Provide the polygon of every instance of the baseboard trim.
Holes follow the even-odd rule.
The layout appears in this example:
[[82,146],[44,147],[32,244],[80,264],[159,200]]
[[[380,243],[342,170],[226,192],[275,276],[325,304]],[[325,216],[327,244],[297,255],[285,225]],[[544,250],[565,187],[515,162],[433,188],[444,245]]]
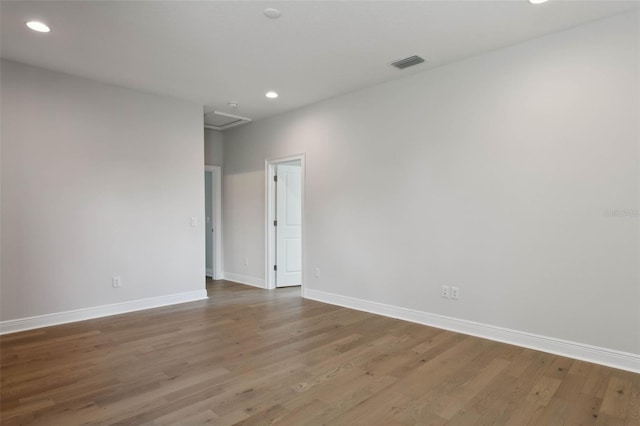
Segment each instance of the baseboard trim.
[[143,299],[135,300],[112,304],[55,313],[4,321],[0,322],[0,335],[74,322],[120,314],[142,310],[207,299],[207,290],[201,290]]
[[261,278],[253,277],[234,273],[224,272],[223,276],[225,280],[231,281],[256,287],[264,289],[266,287],[265,280]]
[[624,370],[640,373],[640,355],[539,335],[436,314],[339,295],[306,288],[303,297],[317,301],[416,323],[519,346],[607,366]]

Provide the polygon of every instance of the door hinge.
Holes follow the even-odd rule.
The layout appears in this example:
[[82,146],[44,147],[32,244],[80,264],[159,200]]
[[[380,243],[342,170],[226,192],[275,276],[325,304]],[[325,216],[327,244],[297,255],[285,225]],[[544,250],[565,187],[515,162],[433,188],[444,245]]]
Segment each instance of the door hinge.
[[274,175],[274,182],[277,182],[278,180],[277,175]]
[[273,225],[275,227],[277,227],[277,220],[274,220]]
[[277,265],[274,265],[274,271],[277,271]]

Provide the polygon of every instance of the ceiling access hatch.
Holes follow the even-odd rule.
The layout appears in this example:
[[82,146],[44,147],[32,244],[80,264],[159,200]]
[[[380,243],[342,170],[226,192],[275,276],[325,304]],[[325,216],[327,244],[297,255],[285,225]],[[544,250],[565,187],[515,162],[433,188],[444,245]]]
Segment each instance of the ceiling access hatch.
[[213,111],[205,113],[204,120],[204,127],[209,129],[218,130],[223,130],[250,122],[252,120],[249,118],[243,117],[230,114],[224,113],[217,111]]

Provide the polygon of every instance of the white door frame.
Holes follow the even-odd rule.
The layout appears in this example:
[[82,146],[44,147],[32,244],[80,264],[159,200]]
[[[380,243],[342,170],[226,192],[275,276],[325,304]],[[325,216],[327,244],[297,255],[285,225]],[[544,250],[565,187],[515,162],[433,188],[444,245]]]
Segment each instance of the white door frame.
[[305,211],[305,153],[270,159],[265,160],[265,192],[266,196],[265,211],[265,247],[266,259],[265,267],[266,289],[276,289],[276,276],[273,267],[275,264],[276,258],[275,253],[276,241],[273,223],[275,219],[275,203],[274,178],[277,164],[299,160],[301,165],[301,216],[302,246],[301,248],[302,254],[301,295],[304,297],[305,292],[304,281],[306,266],[305,248],[306,240],[306,235],[305,228],[306,224]]
[[215,187],[211,186],[214,193],[211,198],[213,203],[212,210],[214,213],[214,227],[213,252],[213,263],[214,274],[213,279],[223,279],[223,274],[222,267],[223,263],[222,250],[222,186],[222,168],[219,166],[215,166],[205,165],[205,172],[211,172],[215,182]]

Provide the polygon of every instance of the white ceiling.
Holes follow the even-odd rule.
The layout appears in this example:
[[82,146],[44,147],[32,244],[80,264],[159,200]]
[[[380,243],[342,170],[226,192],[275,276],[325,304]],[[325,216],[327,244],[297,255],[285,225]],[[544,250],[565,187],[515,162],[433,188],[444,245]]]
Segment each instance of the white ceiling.
[[[203,1],[195,2],[173,1],[1,1],[1,55],[5,58],[133,88],[190,100],[204,105],[206,111],[216,110],[249,117],[255,120],[361,88],[398,78],[484,52],[637,8],[638,1],[554,1],[534,7],[527,0],[477,1],[288,1]],[[388,63],[414,54],[422,55],[428,62],[401,72]],[[39,18],[53,28],[50,34],[35,33],[26,28],[25,21]],[[268,19],[262,14],[266,7],[275,7],[283,13],[279,20]],[[281,95],[276,101],[264,97],[267,90],[276,90]],[[233,110],[226,105],[230,101],[239,102],[239,109]]]

